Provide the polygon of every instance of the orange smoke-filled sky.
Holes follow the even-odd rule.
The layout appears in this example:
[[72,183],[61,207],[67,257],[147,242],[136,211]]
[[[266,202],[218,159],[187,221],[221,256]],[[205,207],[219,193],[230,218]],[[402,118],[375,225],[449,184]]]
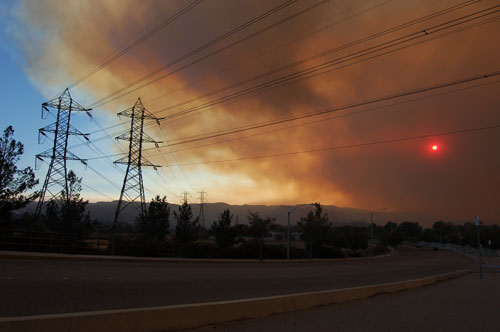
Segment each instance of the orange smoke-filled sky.
[[[364,143],[500,125],[500,76],[395,99],[184,144],[175,144],[197,136],[350,104],[500,70],[499,13],[494,8],[471,17],[489,14],[436,32],[443,24],[498,5],[497,1],[433,0],[286,1],[205,0],[70,90],[75,99],[85,106],[92,106],[98,125],[88,125],[93,140],[107,135],[111,138],[95,141],[104,155],[117,155],[109,159],[95,159],[96,168],[117,184],[113,187],[91,173],[82,175],[89,185],[117,200],[123,175],[108,162],[119,159],[127,143],[114,143],[114,136],[127,129],[127,118],[117,119],[114,114],[132,106],[139,96],[149,112],[161,118],[187,110],[187,114],[162,121],[161,126],[147,124],[146,133],[163,143],[160,150],[145,150],[146,159],[163,166],[160,173],[145,169],[145,185],[149,194],[166,194],[172,201],[183,191],[195,192],[206,190],[210,201],[223,201],[232,204],[287,204],[320,201],[323,204],[373,209],[387,206],[392,211],[420,212],[442,218],[471,220],[475,214],[494,220],[500,214],[500,128],[374,145],[356,146]],[[11,30],[25,58],[24,73],[47,99],[59,94],[66,87],[195,1],[22,1],[12,9],[13,24],[17,28]],[[156,69],[182,59],[143,82],[167,76],[108,103],[98,103],[104,98]],[[231,99],[228,96],[334,60],[338,64]],[[452,8],[446,13],[356,44],[349,44],[379,32]],[[288,6],[220,40],[217,38],[285,2]],[[85,147],[75,147],[75,153],[90,160],[100,155]],[[353,147],[308,153],[271,156],[290,152],[354,145]],[[310,61],[296,62],[347,45]],[[386,45],[387,47],[361,57],[362,52]],[[95,199],[108,199],[93,192]],[[410,42],[404,36],[419,36]],[[402,44],[382,44],[397,40]],[[212,163],[210,161],[245,159]],[[432,152],[433,143],[440,147]]]

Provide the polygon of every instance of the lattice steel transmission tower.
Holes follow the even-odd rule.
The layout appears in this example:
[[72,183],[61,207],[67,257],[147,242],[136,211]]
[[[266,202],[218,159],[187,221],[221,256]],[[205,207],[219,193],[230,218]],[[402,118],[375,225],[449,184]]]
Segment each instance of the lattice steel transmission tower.
[[[112,251],[114,254],[114,239],[116,226],[120,213],[126,208],[131,205],[135,207],[139,213],[139,217],[142,218],[146,216],[146,206],[142,173],[142,167],[147,166],[152,167],[156,170],[159,166],[152,163],[145,158],[142,154],[142,147],[143,143],[153,143],[158,147],[159,141],[156,141],[144,132],[144,123],[145,119],[155,120],[159,125],[159,120],[145,108],[139,98],[133,107],[118,113],[118,117],[123,116],[131,118],[131,123],[129,132],[116,137],[117,140],[125,140],[129,141],[128,155],[114,162],[116,164],[126,164],[127,166],[120,196],[116,211],[112,228]],[[124,199],[128,201],[124,204]]]
[[187,203],[189,203],[189,197],[191,197],[191,194],[186,191],[180,194],[180,201],[181,205]]
[[43,161],[45,157],[51,159],[38,203],[35,212],[35,221],[39,218],[43,208],[44,202],[49,194],[49,200],[54,199],[59,193],[64,193],[64,199],[69,201],[66,160],[77,160],[86,165],[86,160],[78,157],[68,150],[68,140],[70,135],[79,135],[88,141],[88,135],[81,132],[75,128],[70,124],[72,112],[85,112],[91,119],[90,109],[85,108],[72,99],[68,89],[65,89],[60,96],[42,104],[42,120],[44,117],[45,112],[50,113],[50,108],[57,109],[56,122],[39,130],[39,144],[42,136],[48,137],[46,133],[54,133],[54,138],[53,147],[41,153],[36,155],[36,160]]
[[201,194],[200,195],[199,199],[200,201],[199,216],[199,220],[200,220],[203,227],[204,229],[205,227],[204,208],[204,203],[206,203],[206,200],[207,192],[202,191],[197,193]]

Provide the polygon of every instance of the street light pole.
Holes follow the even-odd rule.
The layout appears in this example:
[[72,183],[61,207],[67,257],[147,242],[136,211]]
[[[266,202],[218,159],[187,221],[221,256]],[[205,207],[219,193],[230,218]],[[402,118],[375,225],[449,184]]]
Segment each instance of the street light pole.
[[480,233],[480,221],[479,216],[476,216],[475,219],[475,223],[477,234],[478,252],[479,263],[479,267],[480,279],[484,279],[482,277],[482,261],[481,252]]
[[291,259],[290,258],[290,216],[292,211],[288,211],[288,215],[287,232],[287,260]]
[[291,214],[294,210],[303,206],[310,205],[316,205],[313,203],[307,203],[309,204],[304,204],[298,205],[293,208],[289,211],[288,212],[287,232],[287,260],[291,259],[290,258],[290,222]]
[[384,208],[380,208],[371,212],[370,223],[370,239],[372,240],[374,239],[373,232],[373,217],[375,213],[380,211],[383,210],[387,210],[387,209],[385,206]]
[[370,225],[370,240],[374,241],[373,240],[373,216],[375,212],[371,212]]

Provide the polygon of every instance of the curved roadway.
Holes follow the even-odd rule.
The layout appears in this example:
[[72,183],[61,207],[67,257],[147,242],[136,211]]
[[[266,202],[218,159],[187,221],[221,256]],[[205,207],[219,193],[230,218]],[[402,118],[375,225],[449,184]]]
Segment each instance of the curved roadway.
[[262,263],[248,262],[226,263],[134,262],[25,259],[1,257],[0,262],[0,316],[20,316],[145,307],[239,299],[360,286],[419,278],[473,267],[473,261],[465,256],[443,250],[413,249],[400,247],[396,256],[381,258],[316,262],[268,262]]

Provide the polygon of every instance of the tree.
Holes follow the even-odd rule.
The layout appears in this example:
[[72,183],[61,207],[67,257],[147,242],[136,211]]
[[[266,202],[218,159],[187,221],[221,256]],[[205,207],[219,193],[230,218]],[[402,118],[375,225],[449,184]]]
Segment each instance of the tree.
[[365,227],[361,227],[349,226],[346,225],[344,226],[337,227],[337,231],[333,239],[333,243],[336,247],[343,248],[348,248],[353,250],[362,249],[366,249],[368,242],[369,237],[369,233]]
[[442,221],[436,221],[438,222],[434,222],[433,227],[432,227],[434,231],[438,234],[439,234],[439,242],[443,243],[443,235],[446,235],[442,233],[444,232],[446,228],[446,224]]
[[433,231],[437,234],[439,238],[439,242],[444,243],[449,243],[460,244],[460,232],[459,227],[455,225],[450,221],[446,222],[442,221],[438,221],[433,223],[433,228],[432,226]]
[[401,243],[402,239],[402,235],[400,231],[398,231],[398,225],[392,221],[388,221],[384,226],[380,228],[380,232],[377,236],[377,237],[383,244],[387,246],[388,245],[394,247],[395,247]]
[[302,233],[303,238],[309,248],[309,257],[312,258],[313,249],[318,249],[326,242],[332,231],[332,225],[329,221],[327,214],[322,212],[322,207],[319,203],[315,203],[315,210],[308,213],[306,217],[302,217],[298,224],[298,228]]
[[227,248],[232,246],[234,242],[236,235],[236,228],[231,226],[231,222],[233,218],[233,216],[228,208],[219,215],[219,219],[212,224],[211,228],[214,234],[216,243],[220,248]]
[[155,242],[164,241],[169,231],[170,224],[169,220],[170,214],[170,207],[168,204],[166,196],[162,198],[158,195],[149,203],[148,212],[145,217],[136,219],[136,222],[140,232],[145,240]]
[[179,213],[174,211],[174,217],[177,222],[176,229],[175,242],[179,244],[185,244],[192,241],[196,239],[200,230],[200,226],[198,223],[198,216],[193,220],[191,220],[193,216],[192,212],[191,207],[186,201],[179,208]]
[[38,184],[38,180],[35,179],[35,175],[31,167],[22,169],[18,169],[16,165],[24,151],[24,147],[22,143],[13,139],[14,129],[9,125],[5,130],[3,136],[0,140],[0,227],[6,227],[10,226],[10,220],[12,211],[23,207],[38,197],[38,191],[28,195],[23,195],[23,193]]
[[248,219],[250,226],[250,231],[253,237],[259,239],[260,244],[260,248],[259,259],[262,260],[263,258],[263,242],[264,238],[268,233],[271,229],[275,220],[274,218],[267,217],[266,219],[262,218],[257,212],[253,212],[249,211]]
[[439,242],[440,240],[439,234],[436,235],[436,232],[432,229],[425,229],[422,234],[422,240],[426,242]]
[[250,226],[246,224],[236,224],[234,227],[236,235],[236,237],[252,236],[252,234],[250,230]]
[[398,231],[401,232],[403,240],[412,241],[416,241],[420,239],[423,232],[423,230],[421,226],[416,222],[403,221],[398,227]]
[[92,231],[92,224],[89,213],[85,213],[86,208],[88,201],[84,201],[80,194],[81,188],[81,178],[78,178],[74,172],[71,169],[68,173],[68,195],[64,190],[60,193],[59,197],[48,202],[45,212],[45,224],[48,229],[55,232],[60,232],[64,234],[70,234],[82,237]]
[[382,228],[382,230],[386,233],[392,233],[397,230],[397,226],[398,227],[397,223],[390,221],[388,221]]

